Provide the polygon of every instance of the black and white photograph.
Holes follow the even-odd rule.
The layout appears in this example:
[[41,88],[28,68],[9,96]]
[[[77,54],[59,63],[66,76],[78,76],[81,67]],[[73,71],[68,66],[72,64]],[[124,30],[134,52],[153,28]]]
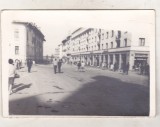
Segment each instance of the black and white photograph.
[[155,14],[154,10],[4,10],[1,17],[2,45],[2,88],[3,110],[3,115],[9,117],[52,116],[84,116],[88,117],[92,116],[109,117],[115,116],[119,117],[124,116],[151,116],[155,115],[155,27]]

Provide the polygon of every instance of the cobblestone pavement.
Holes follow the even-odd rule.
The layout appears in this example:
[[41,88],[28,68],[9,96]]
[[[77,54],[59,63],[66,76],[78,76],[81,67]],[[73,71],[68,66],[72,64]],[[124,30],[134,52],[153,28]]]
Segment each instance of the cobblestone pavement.
[[85,72],[78,72],[76,66],[72,65],[62,65],[62,73],[54,74],[52,65],[37,65],[32,68],[32,72],[28,73],[26,68],[21,69],[18,73],[22,76],[20,78],[15,80],[14,91],[15,91],[9,98],[9,111],[10,115],[66,115],[105,116],[142,116],[149,115],[149,90],[148,77],[146,76],[139,75],[134,72],[129,72],[129,75],[124,75],[120,72],[114,72],[107,70],[103,70],[99,68],[87,67]]

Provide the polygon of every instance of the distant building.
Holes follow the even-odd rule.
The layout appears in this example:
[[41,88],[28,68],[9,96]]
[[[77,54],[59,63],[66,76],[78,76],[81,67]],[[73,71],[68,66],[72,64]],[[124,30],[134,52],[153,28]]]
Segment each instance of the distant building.
[[[115,30],[105,30],[101,29],[85,28],[79,28],[73,32],[70,37],[64,41],[62,41],[62,43],[66,50],[62,50],[66,52],[66,53],[69,52],[70,56],[71,56],[70,61],[75,62],[80,61],[84,61],[87,65],[94,66],[102,66],[102,63],[105,62],[107,67],[110,67],[111,64],[113,64],[117,63],[119,70],[122,66],[122,63],[126,63],[125,64],[129,62],[130,66],[130,70],[134,68],[134,66],[135,66],[141,63],[149,63],[149,40],[147,36],[147,34],[141,33],[140,29],[137,33],[135,33],[131,34],[131,33],[127,31]],[[66,48],[66,44],[67,46],[69,48]]]
[[70,43],[71,39],[71,36],[67,36],[67,38],[62,41],[62,55],[63,59],[66,59],[66,61],[69,61],[71,54],[71,47]]
[[13,58],[15,60],[17,59],[23,62],[27,61],[25,60],[27,59],[31,59],[35,61],[37,63],[39,63],[43,61],[43,43],[45,40],[45,38],[41,31],[40,31],[36,25],[28,22],[24,22],[14,21],[12,23],[13,28],[12,35],[12,40],[10,40],[9,45],[10,58]]
[[54,56],[61,59],[63,57],[64,53],[62,47],[63,49],[62,44],[59,44],[57,48],[55,48],[55,51]]
[[56,48],[55,49],[54,57],[59,58],[60,54],[60,49],[58,48],[60,47]]

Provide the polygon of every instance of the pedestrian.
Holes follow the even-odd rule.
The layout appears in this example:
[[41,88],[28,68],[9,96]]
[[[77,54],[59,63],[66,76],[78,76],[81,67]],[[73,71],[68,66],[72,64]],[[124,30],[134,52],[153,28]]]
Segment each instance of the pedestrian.
[[57,71],[57,68],[58,62],[56,58],[53,62],[54,70],[55,75]]
[[77,63],[78,71],[80,71],[81,66],[81,62],[80,61]]
[[141,76],[142,72],[142,65],[143,64],[139,63],[139,73]]
[[33,64],[32,59],[28,59],[27,61],[28,73],[32,72],[31,71],[32,65]]
[[144,64],[141,64],[140,69],[140,74],[143,75],[144,73]]
[[104,61],[102,64],[102,69],[104,70],[106,66],[106,63]]
[[115,61],[114,66],[114,71],[118,70],[117,69],[117,63]]
[[130,66],[129,63],[129,61],[126,65],[126,73],[128,76],[129,66]]
[[9,90],[9,94],[12,94],[13,92],[12,88],[13,89],[15,75],[17,74],[16,69],[13,62],[13,59],[9,59],[8,63],[9,61],[9,75],[8,82]]
[[19,60],[17,59],[16,58],[15,63],[16,69],[19,70]]
[[114,69],[114,65],[112,63],[110,66],[111,71],[115,70]]
[[35,67],[35,61],[33,59],[33,64]]
[[81,71],[84,72],[85,70],[85,64],[82,60],[81,67]]
[[61,58],[58,62],[58,72],[60,73],[61,72],[62,60]]
[[19,60],[19,69],[23,68],[22,67],[22,60]]

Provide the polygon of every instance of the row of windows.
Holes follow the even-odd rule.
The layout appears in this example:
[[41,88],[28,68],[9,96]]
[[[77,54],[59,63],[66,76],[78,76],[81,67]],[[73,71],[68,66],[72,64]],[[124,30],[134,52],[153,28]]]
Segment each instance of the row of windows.
[[[99,36],[91,37],[84,36],[82,37],[78,37],[81,39],[77,39],[77,41],[79,41],[79,44],[84,42],[88,40],[89,42],[95,39],[96,42],[98,37]],[[106,39],[110,38],[109,37],[109,32],[106,32]],[[111,36],[112,38],[114,35],[114,31],[112,29]],[[102,33],[101,38],[103,41],[104,39],[104,33]],[[79,40],[82,40],[81,43]],[[73,43],[73,45],[74,45],[74,44]],[[76,41],[76,40],[75,40],[75,41]]]
[[[106,39],[110,38],[109,37],[109,32],[106,32]],[[101,39],[104,40],[104,38],[105,34],[103,33],[102,32]],[[114,31],[112,29],[111,36],[112,37],[114,37]]]
[[[87,39],[87,38],[80,41],[79,39],[79,41],[77,40],[78,41],[74,43],[73,41],[73,45],[77,44],[86,43],[86,42],[90,43],[97,42],[98,41],[98,37],[96,36],[94,37],[92,37]],[[104,35],[103,33],[101,39],[104,40]],[[107,37],[106,39],[108,39],[108,34]]]
[[[14,33],[14,37],[17,41],[18,40],[20,36],[19,37],[20,34],[18,29],[15,29]],[[34,37],[32,36],[31,40],[32,38],[31,42],[32,40],[32,44],[34,44],[38,42],[40,40],[38,40]],[[27,34],[27,42],[29,42],[29,34]],[[27,31],[27,33],[28,33],[28,32]]]
[[[97,36],[93,37],[88,37],[88,42],[89,42],[93,43],[95,39],[95,42],[97,42]],[[79,39],[78,43],[73,43],[73,45],[76,44],[85,43],[87,41],[87,37],[85,40],[84,38],[81,42]],[[121,36],[121,31],[118,31],[117,39],[118,38],[122,37]],[[109,37],[109,32],[107,32],[106,35],[106,39],[110,38]],[[112,38],[114,35],[114,31],[112,29],[111,36]],[[103,41],[104,39],[104,33],[102,33],[101,38]]]
[[[139,38],[139,46],[145,46],[145,38]],[[88,50],[92,49],[92,51],[94,47],[96,49],[97,48],[96,45],[94,46],[90,46],[92,47],[88,46],[90,47],[79,49],[83,51],[84,50]],[[105,47],[104,48],[104,44],[102,44],[98,47],[100,48],[101,45],[101,49],[108,49],[108,44],[107,42]],[[128,45],[128,41],[126,37],[124,40],[124,46],[127,47]],[[118,40],[116,41],[117,45],[116,48],[119,48],[120,46],[120,42],[121,44],[120,40]],[[111,47],[112,49],[113,47],[113,42],[110,43]],[[119,36],[121,36],[120,34]]]
[[[87,47],[86,45],[86,48],[78,48],[78,50],[74,50],[74,49],[73,47],[73,51],[78,51],[89,50],[93,49],[92,50],[94,49],[92,48],[97,49],[98,46],[96,45],[92,46]],[[106,43],[105,48],[103,44],[101,45],[101,49],[108,49],[108,43]],[[113,48],[113,42],[111,42],[111,48]]]
[[[15,55],[19,55],[19,49],[20,51],[19,47],[20,46],[15,46]],[[42,49],[40,47],[37,51],[35,48],[35,52],[38,52],[36,53],[41,52],[42,52]],[[32,49],[33,51],[33,48]]]
[[[100,48],[101,46],[101,49],[108,49],[108,43],[106,43],[104,48],[104,44],[99,45]],[[91,46],[91,47],[86,45],[87,48],[82,48],[82,50],[93,48],[91,49],[96,48],[97,48],[97,45],[93,46]],[[117,41],[117,48],[120,47],[120,41],[121,40]],[[125,45],[124,45],[126,48],[127,44],[127,39],[124,39]],[[111,47],[112,49],[113,47],[113,42],[110,43]]]

